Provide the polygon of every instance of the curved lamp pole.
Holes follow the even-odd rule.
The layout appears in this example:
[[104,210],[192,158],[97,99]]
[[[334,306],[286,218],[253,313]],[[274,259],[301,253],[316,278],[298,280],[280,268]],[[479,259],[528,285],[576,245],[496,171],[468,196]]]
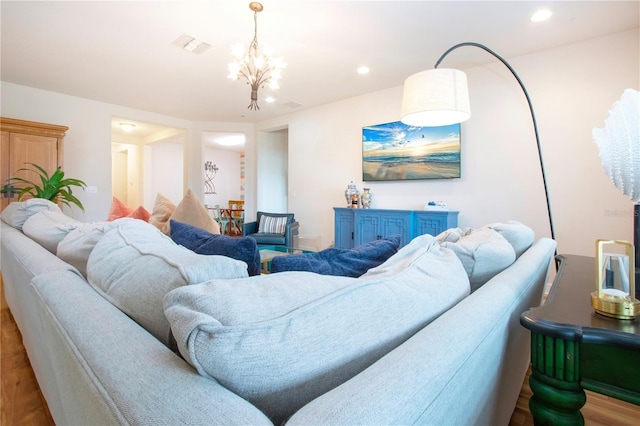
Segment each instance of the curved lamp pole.
[[[424,71],[409,77],[405,83],[402,109],[403,121],[408,124],[423,125],[444,125],[458,123],[466,120],[470,117],[466,77],[462,71],[437,69],[441,62],[451,52],[461,47],[471,46],[481,48],[496,58],[506,66],[517,81],[525,95],[532,118],[542,179],[544,187],[551,237],[555,241],[555,236],[545,171],[541,150],[538,128],[533,106],[528,93],[522,81],[508,62],[492,50],[481,44],[473,42],[465,42],[455,45],[444,52],[435,64],[434,70]],[[431,97],[431,89],[435,94]],[[435,74],[442,71],[439,76]],[[441,98],[443,104],[439,104]]]

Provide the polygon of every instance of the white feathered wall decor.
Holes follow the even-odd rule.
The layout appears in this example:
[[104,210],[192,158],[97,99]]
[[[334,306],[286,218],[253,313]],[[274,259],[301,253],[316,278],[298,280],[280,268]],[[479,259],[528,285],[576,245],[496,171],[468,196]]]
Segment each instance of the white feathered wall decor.
[[632,200],[636,204],[640,204],[640,92],[633,89],[626,89],[620,100],[613,105],[605,122],[605,128],[593,128],[593,138],[598,148],[601,161],[605,172],[610,178],[614,185]]

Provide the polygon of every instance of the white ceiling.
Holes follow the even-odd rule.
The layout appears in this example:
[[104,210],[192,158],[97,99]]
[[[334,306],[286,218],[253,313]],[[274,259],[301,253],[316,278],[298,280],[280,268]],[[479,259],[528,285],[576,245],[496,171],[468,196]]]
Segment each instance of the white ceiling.
[[[431,67],[448,47],[463,41],[484,43],[507,59],[561,45],[640,27],[639,1],[359,1],[263,0],[264,10],[258,17],[260,45],[269,45],[287,62],[274,105],[263,102],[267,88],[260,91],[260,111],[248,111],[249,89],[244,83],[227,80],[227,64],[231,58],[230,46],[239,42],[248,46],[253,34],[253,16],[247,1],[229,0],[207,1],[75,1],[15,2],[2,0],[1,6],[1,78],[5,81],[197,121],[255,122],[321,104],[399,85],[411,74]],[[464,68],[494,60],[484,51],[468,48],[449,55],[441,66]],[[212,45],[200,56],[178,48],[171,43],[185,33]],[[541,6],[548,6],[554,13],[549,21],[537,24],[529,22],[530,15]],[[364,63],[372,69],[369,75],[356,74],[356,68]]]

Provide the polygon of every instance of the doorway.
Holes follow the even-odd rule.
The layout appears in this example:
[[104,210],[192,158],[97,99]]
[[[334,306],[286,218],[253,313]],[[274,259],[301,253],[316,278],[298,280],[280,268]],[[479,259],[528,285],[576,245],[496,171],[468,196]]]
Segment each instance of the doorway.
[[183,130],[155,124],[118,117],[113,117],[112,122],[112,194],[131,208],[135,208],[141,205],[151,212],[155,202],[156,194],[161,193],[171,200],[181,200],[183,196],[184,168],[184,151],[186,143],[186,138]]

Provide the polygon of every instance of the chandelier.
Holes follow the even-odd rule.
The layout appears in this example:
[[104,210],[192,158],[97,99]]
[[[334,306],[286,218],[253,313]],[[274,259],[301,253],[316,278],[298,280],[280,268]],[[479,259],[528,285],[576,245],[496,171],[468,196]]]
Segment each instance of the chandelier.
[[234,61],[228,65],[229,71],[228,77],[234,81],[243,76],[247,81],[247,84],[251,86],[251,101],[247,109],[256,110],[260,109],[257,102],[258,98],[258,89],[263,88],[265,84],[269,84],[270,89],[279,89],[278,81],[281,77],[281,71],[286,65],[281,58],[273,58],[268,48],[262,53],[258,50],[257,27],[257,14],[263,10],[263,5],[258,2],[250,2],[249,7],[254,13],[254,36],[247,53],[244,52],[241,45],[237,45],[233,47]]

